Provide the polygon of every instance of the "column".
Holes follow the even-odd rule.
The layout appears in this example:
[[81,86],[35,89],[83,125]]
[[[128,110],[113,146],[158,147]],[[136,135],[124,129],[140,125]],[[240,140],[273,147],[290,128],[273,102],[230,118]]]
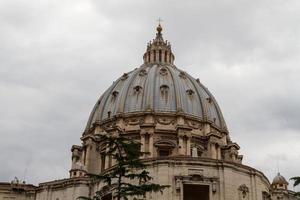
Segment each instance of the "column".
[[218,156],[217,159],[221,160],[221,149],[219,145],[217,150],[218,154],[217,152]]
[[217,157],[216,152],[217,154],[216,149],[215,143],[211,143],[210,145],[211,149],[211,157],[212,159],[216,159]]
[[[110,160],[108,155],[106,155],[105,158],[105,169],[109,168],[109,162]],[[105,152],[106,150],[106,154],[108,152],[108,148],[107,146]]]
[[[141,152],[146,152],[145,139],[145,134],[142,134],[140,135],[141,139]],[[146,157],[144,156],[146,155],[142,155],[142,158]]]
[[153,140],[154,134],[152,133],[153,134],[149,134],[149,157],[153,157]]
[[89,171],[89,167],[90,163],[89,165],[90,157],[90,145],[86,145],[85,158],[85,164],[87,171]]
[[190,137],[187,137],[187,141],[186,150],[186,155],[190,156],[191,154],[191,141],[190,143],[191,139]]
[[179,151],[178,151],[180,155],[183,155],[183,140],[182,136],[179,136]]

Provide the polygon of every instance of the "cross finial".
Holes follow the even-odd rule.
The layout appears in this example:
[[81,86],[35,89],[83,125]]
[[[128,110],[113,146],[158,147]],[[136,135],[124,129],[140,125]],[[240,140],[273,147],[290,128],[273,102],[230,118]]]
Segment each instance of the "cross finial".
[[164,21],[159,17],[157,21],[159,22],[159,24]]
[[157,20],[159,23],[156,30],[157,30],[158,34],[161,35],[162,28],[160,23],[163,21],[161,18],[157,18],[159,19]]

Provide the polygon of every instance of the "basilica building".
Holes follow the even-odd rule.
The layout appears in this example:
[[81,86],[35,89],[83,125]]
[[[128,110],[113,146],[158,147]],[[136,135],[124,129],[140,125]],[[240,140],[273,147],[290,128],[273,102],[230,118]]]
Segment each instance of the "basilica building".
[[[151,42],[147,44],[146,51],[143,55],[143,65],[125,73],[108,88],[97,101],[87,121],[86,127],[81,137],[82,145],[73,145],[71,149],[71,161],[70,178],[41,183],[37,186],[29,185],[16,180],[11,183],[0,183],[0,199],[49,200],[73,200],[80,196],[92,197],[96,191],[103,187],[102,183],[93,181],[86,174],[91,173],[98,174],[108,172],[115,164],[114,160],[104,154],[107,150],[95,136],[99,134],[114,134],[120,130],[129,137],[141,142],[143,152],[149,152],[145,156],[141,157],[152,177],[154,183],[171,186],[160,193],[147,193],[146,200],[274,200],[285,199],[296,200],[295,192],[288,190],[288,183],[282,175],[278,174],[271,183],[263,173],[242,163],[243,156],[239,154],[240,146],[231,139],[225,120],[215,98],[205,86],[199,80],[174,65],[175,58],[169,42],[163,39],[161,24],[156,29],[156,36]],[[103,200],[114,199],[114,195],[108,187],[103,196]]]

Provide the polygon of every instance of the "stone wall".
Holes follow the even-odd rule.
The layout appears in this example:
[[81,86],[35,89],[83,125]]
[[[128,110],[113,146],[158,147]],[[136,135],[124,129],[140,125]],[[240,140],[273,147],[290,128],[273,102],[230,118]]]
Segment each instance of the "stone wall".
[[74,200],[80,196],[84,196],[88,197],[90,195],[89,192],[90,191],[89,186],[89,178],[83,177],[79,178],[75,178],[59,180],[45,183],[41,183],[37,189],[36,200]]
[[0,200],[35,200],[35,191],[36,187],[30,184],[18,183],[19,184],[13,183],[0,183]]

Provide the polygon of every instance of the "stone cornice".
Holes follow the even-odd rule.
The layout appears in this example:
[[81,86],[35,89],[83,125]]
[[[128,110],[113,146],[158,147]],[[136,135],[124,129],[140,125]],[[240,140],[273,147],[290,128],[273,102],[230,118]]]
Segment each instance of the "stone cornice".
[[[210,126],[214,128],[219,131],[219,132],[224,134],[228,134],[228,130],[216,126],[213,122],[209,120],[205,120],[201,118],[183,113],[173,112],[154,112],[150,111],[152,112],[138,112],[124,113],[120,113],[117,115],[107,119],[100,121],[96,121],[93,125],[88,131],[83,133],[83,136],[93,133],[94,129],[98,126],[102,127],[111,123],[111,129],[114,130],[114,126],[116,121],[120,120],[125,120],[128,118],[134,118],[145,117],[150,115],[154,117],[154,118],[161,117],[172,117],[170,118],[179,117],[183,117],[185,121],[186,120],[191,120],[196,121],[202,124],[210,124]],[[139,125],[140,127],[147,126],[155,126],[155,123],[140,123]],[[188,123],[187,126],[188,128]]]
[[72,178],[57,180],[48,182],[40,183],[37,189],[37,191],[46,190],[44,189],[49,189],[54,190],[68,187],[72,187],[78,185],[89,185],[90,183],[90,178],[88,177],[75,177],[77,178]]

